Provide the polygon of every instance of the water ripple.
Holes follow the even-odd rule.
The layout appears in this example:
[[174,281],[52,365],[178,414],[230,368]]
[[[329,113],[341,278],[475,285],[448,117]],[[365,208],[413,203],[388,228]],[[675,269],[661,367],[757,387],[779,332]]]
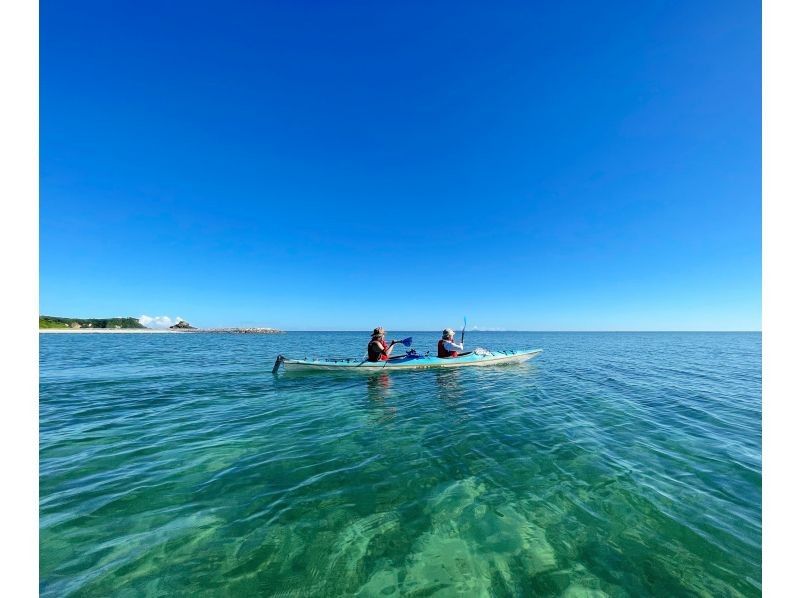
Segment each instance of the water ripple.
[[[492,348],[544,347],[538,360],[521,366],[354,376],[270,374],[271,362],[278,353],[300,355],[313,342],[322,354],[361,354],[364,335],[293,333],[274,337],[250,335],[42,335],[40,347],[40,572],[42,596],[169,595],[173,594],[293,596],[508,595],[576,596],[705,595],[754,596],[761,594],[761,334],[644,333],[475,333],[469,342]],[[415,346],[434,345],[435,335],[414,332]]]

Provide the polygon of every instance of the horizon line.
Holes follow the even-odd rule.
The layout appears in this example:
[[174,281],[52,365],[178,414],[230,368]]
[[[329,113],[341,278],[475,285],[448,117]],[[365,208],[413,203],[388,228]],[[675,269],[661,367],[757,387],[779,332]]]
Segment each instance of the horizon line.
[[[671,333],[675,332],[698,333],[762,333],[762,329],[744,330],[739,329],[723,330],[704,330],[700,329],[692,330],[685,329],[665,330],[648,329],[624,330],[583,330],[579,329],[547,330],[500,329],[472,329],[465,332],[516,332],[539,333],[543,332],[574,333],[640,333],[644,332],[653,333]],[[365,329],[347,330],[343,329],[339,330],[313,329],[280,329],[284,332],[343,332],[364,333],[369,334],[369,331]],[[425,332],[442,333],[437,329],[433,330],[405,328],[399,328],[395,331],[402,332]]]

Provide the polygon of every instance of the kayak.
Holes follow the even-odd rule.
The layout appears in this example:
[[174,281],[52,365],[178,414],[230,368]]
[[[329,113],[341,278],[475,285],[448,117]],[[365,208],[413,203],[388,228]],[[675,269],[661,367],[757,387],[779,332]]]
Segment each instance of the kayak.
[[386,361],[372,362],[352,358],[336,359],[292,359],[278,356],[273,372],[277,371],[281,363],[287,371],[331,371],[370,372],[394,370],[405,370],[435,368],[447,368],[481,366],[490,366],[523,362],[531,359],[542,353],[541,348],[531,350],[491,351],[473,352],[455,358],[441,358],[433,356],[421,355],[411,352],[404,356]]

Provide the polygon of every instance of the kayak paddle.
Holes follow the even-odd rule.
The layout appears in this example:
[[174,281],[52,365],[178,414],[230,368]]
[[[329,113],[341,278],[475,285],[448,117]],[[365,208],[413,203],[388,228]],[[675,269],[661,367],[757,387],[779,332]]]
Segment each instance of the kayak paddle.
[[464,335],[467,323],[467,320],[465,315],[464,318],[464,327],[462,328],[461,341],[462,346],[463,346],[464,340]]

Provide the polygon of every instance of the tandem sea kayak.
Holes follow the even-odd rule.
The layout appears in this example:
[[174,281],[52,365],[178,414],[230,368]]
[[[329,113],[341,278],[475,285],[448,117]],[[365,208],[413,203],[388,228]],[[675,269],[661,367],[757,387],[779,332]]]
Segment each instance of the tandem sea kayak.
[[276,372],[282,364],[287,371],[333,371],[366,372],[436,368],[449,368],[479,366],[490,366],[523,362],[531,359],[542,353],[542,348],[533,350],[501,351],[475,351],[462,356],[451,358],[441,358],[432,356],[409,353],[404,356],[386,361],[374,362],[348,358],[342,359],[291,359],[279,355],[272,372]]

